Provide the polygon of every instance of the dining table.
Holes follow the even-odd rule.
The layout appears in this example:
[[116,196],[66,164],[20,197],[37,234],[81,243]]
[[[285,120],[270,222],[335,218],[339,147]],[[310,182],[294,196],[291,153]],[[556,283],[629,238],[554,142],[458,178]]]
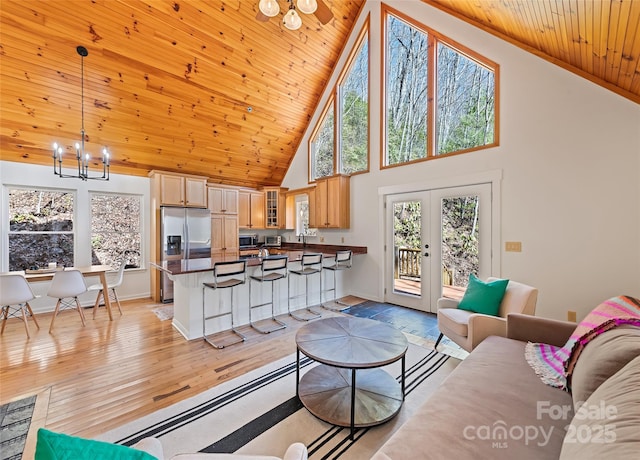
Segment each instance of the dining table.
[[108,265],[90,265],[92,266],[78,267],[69,267],[50,269],[26,270],[24,272],[25,279],[30,282],[45,281],[52,280],[55,273],[61,270],[79,270],[84,277],[98,276],[102,285],[104,302],[108,313],[109,319],[113,320],[110,297],[108,291],[108,284],[106,276],[106,272],[111,271],[112,267]]

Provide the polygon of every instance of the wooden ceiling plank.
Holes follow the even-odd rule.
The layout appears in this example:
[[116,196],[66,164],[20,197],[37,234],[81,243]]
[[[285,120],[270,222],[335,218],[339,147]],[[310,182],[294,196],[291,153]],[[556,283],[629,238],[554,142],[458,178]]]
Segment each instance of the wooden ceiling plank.
[[561,31],[560,32],[563,55],[561,59],[573,66],[572,49],[570,44],[570,40],[568,27],[570,22],[565,15],[563,3],[563,0],[555,0],[555,18],[557,30]]
[[[517,5],[517,9],[514,10],[513,20],[518,26],[519,35],[525,40],[527,39],[532,41],[538,49],[544,49],[544,36],[540,28],[537,23],[535,14],[532,10],[532,3],[524,1],[518,0]],[[526,27],[527,23],[531,26]]]
[[553,52],[554,48],[552,40],[552,35],[549,30],[545,15],[539,8],[544,8],[545,2],[529,2],[527,5],[530,11],[529,18],[530,16],[532,22],[535,26],[540,37],[540,48],[549,54]]
[[617,26],[617,35],[615,47],[618,52],[615,54],[614,69],[614,81],[623,88],[630,89],[634,74],[640,55],[640,4],[628,2],[619,5],[621,9]]
[[561,42],[559,39],[559,35],[555,19],[557,19],[557,15],[555,11],[555,2],[550,0],[535,3],[540,7],[543,8],[544,13],[541,13],[544,18],[545,28],[548,32],[550,47],[546,55],[553,56],[562,56],[562,51]]
[[621,9],[621,5],[619,1],[610,1],[610,19],[607,38],[606,53],[606,65],[605,80],[610,82],[614,81],[615,75],[617,75],[619,67],[619,62],[616,58],[616,47],[618,32],[618,26],[620,19]]
[[606,46],[606,40],[603,41],[602,36],[602,31],[600,19],[608,10],[605,6],[605,1],[601,2],[594,2],[593,7],[592,29],[593,29],[591,64],[593,74],[599,78],[604,78],[605,74],[605,69],[603,60],[603,56],[606,51],[603,51],[603,42]]
[[582,41],[581,52],[581,65],[588,73],[593,73],[593,61],[591,57],[593,54],[593,41],[594,37],[593,30],[593,5],[591,1],[580,0],[578,7],[578,11],[581,34]]
[[637,70],[640,63],[640,2],[634,2],[630,4],[630,11],[628,17],[624,41],[621,54],[622,60],[618,81],[620,86],[632,92],[634,79],[640,82],[640,74]]
[[577,5],[580,0],[564,0],[565,12],[565,17],[567,22],[568,36],[570,49],[570,53],[572,60],[572,64],[580,69],[581,63],[581,40],[579,22]]

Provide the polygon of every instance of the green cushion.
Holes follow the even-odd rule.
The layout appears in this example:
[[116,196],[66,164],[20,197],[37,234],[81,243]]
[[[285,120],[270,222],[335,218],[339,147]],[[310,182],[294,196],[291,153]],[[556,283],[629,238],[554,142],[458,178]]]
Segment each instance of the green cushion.
[[139,460],[157,460],[155,457],[145,452],[124,446],[100,441],[86,439],[53,432],[40,427],[37,434],[37,440],[35,456],[35,460],[122,460],[126,459]]
[[470,274],[468,286],[466,291],[458,306],[459,310],[460,309],[493,316],[498,316],[500,305],[507,287],[509,280],[505,279],[496,280],[489,282],[484,282],[477,278],[474,274]]

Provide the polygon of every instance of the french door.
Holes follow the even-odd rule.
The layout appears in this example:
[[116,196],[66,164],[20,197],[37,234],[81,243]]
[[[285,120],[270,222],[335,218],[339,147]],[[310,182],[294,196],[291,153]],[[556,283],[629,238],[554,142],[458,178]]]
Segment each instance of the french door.
[[423,311],[436,312],[437,299],[443,296],[457,298],[462,296],[466,288],[469,274],[473,273],[481,278],[491,275],[491,184],[475,185],[389,195],[385,196],[386,220],[385,267],[385,301]]

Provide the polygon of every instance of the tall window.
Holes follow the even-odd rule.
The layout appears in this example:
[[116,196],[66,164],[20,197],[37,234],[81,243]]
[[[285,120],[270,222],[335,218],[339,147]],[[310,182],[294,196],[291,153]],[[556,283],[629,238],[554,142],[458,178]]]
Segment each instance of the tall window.
[[55,262],[59,265],[68,266],[74,266],[74,196],[72,192],[34,189],[16,189],[9,189],[9,270],[21,270],[47,267],[48,263]]
[[92,264],[100,264],[109,265],[114,269],[118,268],[121,262],[124,251],[127,251],[126,256],[127,268],[140,267],[141,231],[141,197],[136,195],[106,194],[92,193],[91,198],[91,234]]
[[464,152],[498,145],[497,140],[496,94],[498,65],[430,29],[415,22],[401,13],[383,4],[384,45],[383,50],[384,127],[384,151],[381,168],[433,158],[441,155]]
[[495,82],[493,72],[443,43],[438,42],[437,60],[438,64],[437,81],[437,144],[436,155],[444,154],[490,144],[494,142],[495,96]]
[[334,112],[334,102],[332,98],[320,119],[320,123],[312,138],[310,145],[311,159],[311,176],[314,180],[317,178],[332,176],[334,173],[334,149],[335,145],[334,136],[335,125]]
[[336,87],[311,136],[309,148],[310,181],[339,173],[347,175],[369,171],[369,18],[367,18],[343,71],[339,77]]
[[368,30],[365,29],[356,53],[347,72],[338,87],[339,109],[339,122],[337,127],[339,132],[339,171],[343,174],[350,174],[368,170],[368,144],[369,122],[369,61]]
[[428,67],[427,54],[428,47],[427,34],[389,14],[387,25],[387,34],[385,70],[386,80],[386,138],[387,166],[408,162],[426,157],[427,125],[427,71]]

